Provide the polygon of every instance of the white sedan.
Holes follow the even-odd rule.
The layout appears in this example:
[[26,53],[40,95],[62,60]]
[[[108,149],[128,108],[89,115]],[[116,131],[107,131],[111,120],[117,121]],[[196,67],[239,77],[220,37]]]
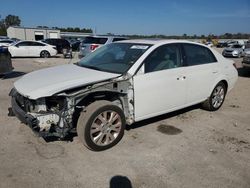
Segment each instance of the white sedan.
[[9,46],[8,48],[11,55],[11,57],[38,57],[47,58],[51,56],[55,56],[57,53],[56,47],[42,42],[32,41],[22,41],[18,42]]
[[12,100],[12,110],[17,117],[28,125],[41,136],[53,136],[64,137],[70,132],[76,129],[79,137],[83,144],[89,148],[98,151],[107,149],[118,143],[122,138],[126,124],[131,126],[135,122],[139,121],[200,103],[209,111],[217,111],[222,105],[227,93],[232,89],[238,79],[238,74],[232,60],[226,59],[216,51],[204,45],[180,40],[128,40],[112,43],[104,46],[91,53],[77,63],[48,68],[27,74],[14,83],[14,87],[11,92]]

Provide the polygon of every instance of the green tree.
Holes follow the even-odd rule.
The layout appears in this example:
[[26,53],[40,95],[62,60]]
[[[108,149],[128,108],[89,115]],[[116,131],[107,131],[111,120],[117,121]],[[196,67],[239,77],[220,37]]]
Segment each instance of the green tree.
[[19,17],[19,16],[12,15],[8,15],[4,20],[5,24],[5,27],[8,28],[10,26],[20,26],[21,22],[20,18]]
[[6,31],[9,26],[20,26],[21,22],[20,18],[17,16],[13,15],[9,15],[4,18],[5,19],[0,20],[0,35],[7,35],[7,32]]

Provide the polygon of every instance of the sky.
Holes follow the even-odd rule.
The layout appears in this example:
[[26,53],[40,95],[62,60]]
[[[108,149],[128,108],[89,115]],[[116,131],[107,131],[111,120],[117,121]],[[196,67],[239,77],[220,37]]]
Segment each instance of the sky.
[[89,0],[57,0],[0,0],[0,14],[2,19],[9,14],[18,15],[21,19],[21,26],[30,27],[35,27],[41,25],[51,27],[55,26],[60,27],[71,27],[90,28],[98,34],[104,34],[108,33],[119,34],[130,34],[151,35],[155,34],[172,35],[182,35],[185,33],[189,35],[215,34],[216,35],[223,34],[227,32],[232,33],[250,33],[250,0],[97,0],[93,1]]

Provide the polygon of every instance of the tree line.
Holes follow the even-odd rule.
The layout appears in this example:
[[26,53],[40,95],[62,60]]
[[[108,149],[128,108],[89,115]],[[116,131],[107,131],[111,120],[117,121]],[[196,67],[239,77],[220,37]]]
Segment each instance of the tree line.
[[[13,15],[9,15],[2,19],[0,21],[0,35],[2,36],[6,36],[7,34],[7,28],[10,26],[20,26],[21,24],[21,18],[20,20],[19,16]],[[60,27],[51,27],[50,29],[57,29],[63,32],[78,32],[89,33],[93,33],[92,29],[91,28],[87,28],[71,27],[64,28]],[[37,28],[44,29],[48,29],[50,28],[47,26],[37,26]],[[1,15],[0,17],[1,19]]]
[[250,41],[250,33],[235,33],[237,34],[229,33],[224,33],[226,34],[216,35],[212,34],[206,35],[189,35],[185,34],[181,35],[122,35],[123,37],[127,37],[132,39],[141,38],[152,38],[169,39],[206,39],[210,40],[215,39],[249,39]]
[[[93,33],[92,29],[91,28],[87,28],[71,27],[64,28],[60,27],[52,27],[49,29],[54,29],[59,30],[63,32],[78,32],[89,33]],[[37,28],[42,28],[42,29],[46,28],[50,28],[46,26],[37,26]]]

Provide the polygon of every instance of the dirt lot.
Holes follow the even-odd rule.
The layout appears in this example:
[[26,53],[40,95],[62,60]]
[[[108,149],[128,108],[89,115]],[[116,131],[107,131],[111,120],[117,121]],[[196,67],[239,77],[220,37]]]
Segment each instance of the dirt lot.
[[[24,74],[35,70],[60,64],[70,63],[68,59],[56,58],[45,59],[35,58],[12,59],[15,71],[4,79],[0,79],[0,144],[0,188],[23,187],[27,188],[32,187],[38,188],[43,187],[79,187],[83,188],[94,187],[117,187],[121,183],[127,187],[162,187],[166,188],[177,187],[213,187],[250,188],[250,182],[250,71],[240,69],[242,59],[234,59],[239,67],[239,78],[235,88],[229,93],[223,106],[219,111],[213,113],[202,110],[196,106],[134,124],[125,133],[124,137],[120,143],[111,149],[101,152],[94,152],[86,149],[75,136],[72,142],[57,141],[51,142],[46,142],[42,139],[35,136],[29,128],[23,124],[16,118],[7,116],[10,99],[8,95],[14,81]],[[78,60],[74,58],[71,62]]]

